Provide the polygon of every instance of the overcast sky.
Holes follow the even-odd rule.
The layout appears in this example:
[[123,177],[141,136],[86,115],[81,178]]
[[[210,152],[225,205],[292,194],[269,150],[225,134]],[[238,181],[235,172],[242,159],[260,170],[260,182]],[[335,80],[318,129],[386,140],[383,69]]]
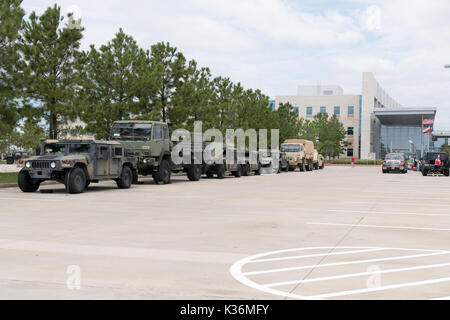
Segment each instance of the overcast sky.
[[[158,41],[167,41],[180,50],[189,59],[194,59],[202,66],[209,66],[214,76],[226,76],[248,88],[259,89],[272,98],[279,95],[295,95],[299,84],[338,84],[344,88],[344,93],[361,94],[362,71],[371,71],[389,94],[405,107],[438,107],[436,128],[450,128],[450,69],[443,69],[444,64],[450,64],[450,4],[448,0],[342,0],[173,0],[58,0],[63,12],[71,11],[82,18],[82,24],[85,28],[83,48],[87,49],[90,44],[101,45],[111,39],[120,27],[135,38],[142,47],[147,48]],[[28,14],[34,11],[41,13],[56,2],[48,0],[23,0],[23,6]]]

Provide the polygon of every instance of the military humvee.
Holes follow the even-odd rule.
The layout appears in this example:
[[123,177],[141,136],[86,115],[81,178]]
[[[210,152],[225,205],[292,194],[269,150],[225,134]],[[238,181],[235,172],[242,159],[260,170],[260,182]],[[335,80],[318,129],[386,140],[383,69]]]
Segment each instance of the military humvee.
[[195,146],[193,145],[190,164],[178,164],[173,161],[171,153],[174,147],[178,142],[171,141],[169,137],[169,126],[168,122],[138,120],[140,121],[126,120],[114,122],[111,129],[110,140],[118,141],[125,149],[126,156],[132,156],[138,158],[138,173],[144,175],[151,175],[157,184],[167,184],[171,182],[171,172],[186,172],[190,181],[198,181],[205,170],[202,165],[194,162],[195,155],[204,150],[195,150]]
[[[236,149],[232,148],[224,148],[222,157],[216,156],[212,162],[207,161],[206,173],[207,177],[212,178],[215,174],[218,179],[223,179],[227,173],[231,174],[237,178],[240,178],[243,174],[243,169],[245,164],[238,163],[238,153]],[[227,152],[229,157],[231,156],[233,159],[233,161],[227,161]]]
[[19,172],[18,181],[18,185],[23,192],[36,192],[42,182],[48,180],[55,180],[65,185],[67,192],[74,194],[81,193],[88,187],[91,182],[96,183],[102,180],[111,179],[116,181],[117,185],[120,189],[129,189],[136,174],[136,166],[137,160],[133,157],[125,156],[123,147],[117,142],[89,140],[43,140],[37,151],[38,155],[24,160],[23,162],[24,168]]
[[29,156],[31,154],[28,152],[18,151],[6,155],[5,157],[6,161],[6,164],[11,165],[17,160],[20,160],[25,158]]
[[[272,149],[274,150],[260,150],[259,154],[260,158],[261,167],[264,168],[271,168],[277,172],[275,173],[280,173],[283,171],[289,171],[289,163],[286,157],[286,153],[285,152],[281,152],[277,149]],[[276,165],[276,162],[278,162],[278,165]],[[276,161],[275,163],[273,162]]]
[[302,171],[306,171],[309,164],[306,158],[305,153],[305,147],[302,140],[293,139],[291,140],[286,140],[281,146],[281,152],[285,153],[287,160],[289,164],[289,170],[294,171],[298,167]]

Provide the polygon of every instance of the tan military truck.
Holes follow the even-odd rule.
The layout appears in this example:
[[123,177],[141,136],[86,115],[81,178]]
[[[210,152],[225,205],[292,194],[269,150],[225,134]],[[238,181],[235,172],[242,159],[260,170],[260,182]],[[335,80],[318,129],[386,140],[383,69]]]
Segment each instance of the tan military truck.
[[287,139],[281,146],[281,153],[285,153],[289,166],[289,171],[294,171],[298,167],[300,171],[306,171],[306,164],[305,149],[304,140],[296,139]]
[[314,143],[313,142],[308,140],[300,139],[301,140],[297,140],[304,145],[305,161],[305,165],[306,171],[312,171],[314,168],[314,157],[317,156],[318,158],[318,152],[316,156],[314,152],[317,152],[314,147]]
[[324,169],[325,165],[325,159],[323,155],[319,154],[318,157],[319,161],[318,159],[318,169]]

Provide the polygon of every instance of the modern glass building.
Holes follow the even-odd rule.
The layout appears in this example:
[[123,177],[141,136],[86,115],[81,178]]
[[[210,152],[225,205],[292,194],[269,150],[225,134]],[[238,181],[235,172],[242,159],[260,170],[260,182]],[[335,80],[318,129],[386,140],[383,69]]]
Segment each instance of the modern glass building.
[[277,108],[280,103],[288,102],[299,108],[299,118],[312,119],[315,114],[325,112],[330,115],[335,115],[339,118],[347,132],[347,141],[350,145],[341,157],[354,156],[364,159],[383,158],[387,152],[412,152],[420,155],[428,150],[439,148],[446,141],[442,138],[449,138],[450,134],[446,137],[441,137],[433,142],[433,134],[422,134],[424,127],[423,120],[434,120],[436,115],[436,108],[407,108],[402,106],[388,94],[379,84],[372,73],[366,71],[362,76],[362,94],[346,95],[340,86],[333,85],[299,86],[297,96],[279,96],[275,98]]

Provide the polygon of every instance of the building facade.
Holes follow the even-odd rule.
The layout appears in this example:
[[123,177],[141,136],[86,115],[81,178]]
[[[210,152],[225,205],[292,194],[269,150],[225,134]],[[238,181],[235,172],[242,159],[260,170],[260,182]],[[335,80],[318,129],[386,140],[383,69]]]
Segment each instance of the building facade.
[[339,86],[333,85],[299,86],[297,96],[277,96],[275,100],[275,107],[278,108],[280,104],[289,102],[303,119],[312,119],[316,113],[326,113],[330,115],[336,115],[341,121],[347,132],[346,138],[349,146],[342,157],[349,157],[353,156],[363,159],[383,158],[386,153],[393,152],[410,152],[420,154],[425,150],[427,145],[426,141],[431,140],[430,136],[423,136],[423,119],[435,120],[436,108],[404,108],[385,91],[369,71],[362,74],[362,94],[344,94],[344,90]]

